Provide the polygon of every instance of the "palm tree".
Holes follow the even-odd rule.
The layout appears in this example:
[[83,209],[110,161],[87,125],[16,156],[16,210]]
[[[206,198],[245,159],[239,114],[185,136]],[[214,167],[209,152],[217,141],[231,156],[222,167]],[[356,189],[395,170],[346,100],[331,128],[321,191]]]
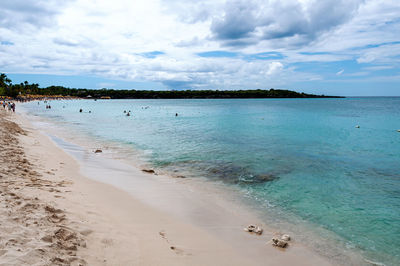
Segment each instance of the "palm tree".
[[8,77],[7,79],[7,75],[3,73],[1,73],[0,76],[0,95],[8,95],[10,85],[11,87],[11,81]]
[[0,76],[0,86],[2,87],[6,87],[10,85],[12,81],[8,78],[7,79],[7,75],[3,73],[1,73]]

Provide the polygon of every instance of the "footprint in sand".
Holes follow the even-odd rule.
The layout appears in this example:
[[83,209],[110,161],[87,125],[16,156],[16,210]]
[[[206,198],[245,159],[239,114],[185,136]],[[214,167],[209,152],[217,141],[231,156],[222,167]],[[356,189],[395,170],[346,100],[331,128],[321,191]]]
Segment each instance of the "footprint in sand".
[[89,235],[89,234],[93,233],[93,230],[87,229],[80,231],[80,235],[81,234],[85,236]]
[[114,243],[113,239],[107,238],[105,238],[101,240],[102,243],[108,246],[113,245],[113,241]]
[[168,238],[166,236],[166,232],[163,230],[159,232],[159,234],[169,245],[170,243],[170,249],[176,253],[176,254],[181,255],[193,255],[189,253],[186,253],[184,250],[177,247],[173,245],[172,244]]
[[189,253],[183,252],[185,251],[174,246],[170,246],[170,249],[174,251],[175,251],[176,254],[181,255],[192,255]]

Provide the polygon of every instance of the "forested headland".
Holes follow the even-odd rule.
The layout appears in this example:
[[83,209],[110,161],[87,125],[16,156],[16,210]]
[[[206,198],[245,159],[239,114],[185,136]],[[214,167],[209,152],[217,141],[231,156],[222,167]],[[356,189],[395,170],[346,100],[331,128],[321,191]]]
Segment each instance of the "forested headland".
[[216,98],[340,98],[337,96],[330,96],[301,93],[289,90],[274,89],[264,90],[259,89],[227,90],[167,90],[163,91],[126,89],[100,89],[68,88],[61,86],[51,86],[40,89],[39,84],[33,83],[32,84],[27,81],[17,84],[13,84],[11,79],[8,78],[7,75],[2,73],[0,76],[0,96],[4,96],[14,98],[57,96],[69,97],[90,98],[130,99],[171,99]]

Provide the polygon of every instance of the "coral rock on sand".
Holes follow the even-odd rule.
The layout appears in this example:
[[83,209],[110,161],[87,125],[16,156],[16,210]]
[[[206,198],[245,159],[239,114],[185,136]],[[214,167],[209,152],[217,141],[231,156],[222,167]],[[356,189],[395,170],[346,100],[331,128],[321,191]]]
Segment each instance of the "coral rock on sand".
[[258,226],[254,225],[250,224],[252,225],[249,225],[245,228],[244,229],[246,232],[253,233],[260,235],[263,233],[263,229]]
[[291,238],[288,234],[284,234],[279,237],[273,237],[271,241],[272,241],[272,245],[278,247],[282,248],[286,248],[288,245],[288,240],[289,242]]
[[282,240],[286,241],[290,241],[291,238],[290,237],[288,234],[283,234],[281,237]]
[[276,237],[272,238],[272,245],[275,246],[282,248],[286,248],[288,244],[288,242],[283,240]]
[[102,150],[100,149],[96,149],[94,153],[102,153]]

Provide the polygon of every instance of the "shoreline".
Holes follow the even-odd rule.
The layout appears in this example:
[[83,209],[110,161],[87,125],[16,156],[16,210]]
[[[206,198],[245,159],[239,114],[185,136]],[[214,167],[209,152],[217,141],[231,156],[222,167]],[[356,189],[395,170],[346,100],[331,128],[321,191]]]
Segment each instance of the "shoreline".
[[[217,237],[197,226],[189,223],[137,200],[131,195],[114,187],[91,180],[83,176],[77,171],[79,163],[64,152],[45,136],[39,133],[20,117],[16,121],[30,132],[28,136],[36,145],[30,147],[27,137],[23,136],[21,140],[25,148],[26,155],[34,157],[42,157],[41,162],[47,162],[41,169],[58,169],[56,173],[52,173],[57,177],[66,175],[74,176],[70,192],[57,199],[57,204],[63,205],[63,208],[73,215],[78,215],[78,220],[98,221],[105,218],[104,213],[110,213],[107,217],[112,217],[113,222],[102,224],[102,226],[110,226],[114,231],[122,226],[114,226],[125,219],[138,219],[138,217],[130,217],[130,209],[142,214],[147,213],[150,217],[142,217],[141,223],[129,226],[125,229],[134,231],[137,238],[133,242],[138,245],[148,246],[152,253],[155,248],[157,253],[163,254],[169,259],[163,259],[157,262],[166,265],[170,264],[169,260],[173,260],[173,264],[183,264],[200,265],[207,261],[208,263],[222,265],[239,265],[245,262],[250,265],[265,265],[266,261],[271,261],[271,264],[297,262],[302,261],[305,265],[330,264],[325,259],[296,243],[283,252],[266,244],[271,235],[267,232],[261,237],[250,235],[242,231],[245,224],[236,225],[221,234],[226,236],[237,235],[247,241],[245,247],[254,254],[246,254],[246,248],[242,249],[242,253],[238,253],[240,247],[233,247],[229,240]],[[89,261],[94,252],[90,248],[93,244],[98,247],[99,243],[107,242],[102,240],[90,241],[91,235],[96,235],[98,231],[109,232],[98,225],[92,224],[93,229],[87,229],[95,232],[88,235],[87,246],[83,250],[82,257]],[[111,241],[115,247],[115,242],[122,244],[118,249],[111,252],[107,246],[107,252],[113,253],[133,245],[133,243],[126,244],[122,242],[133,240],[119,239]],[[141,251],[144,260],[139,264],[152,264],[153,256],[147,255],[146,251]],[[81,202],[91,202],[92,205],[84,210],[75,206]],[[121,205],[122,200],[126,206],[119,206],[127,209],[120,210],[117,216],[114,204]],[[146,230],[135,231],[140,227],[147,222],[153,223]],[[108,205],[109,209],[93,215],[93,210],[98,210]],[[101,197],[105,194],[110,195],[115,199],[110,201]],[[177,242],[175,250],[167,247],[173,242]],[[159,223],[161,219],[172,220],[167,223]],[[50,158],[59,158],[57,164]],[[105,265],[112,264],[109,257]],[[151,243],[145,243],[148,238],[152,239]],[[163,236],[171,234],[171,239]],[[98,195],[98,191],[103,191],[102,195]],[[124,199],[118,199],[122,194]],[[118,233],[120,237],[125,233]],[[127,252],[123,257],[131,254]],[[253,244],[259,248],[254,249]],[[225,252],[226,256],[220,256]],[[224,231],[218,228],[219,232]],[[222,223],[222,228],[226,227]],[[142,241],[137,240],[142,237]],[[138,261],[130,257],[134,261]]]
[[[202,202],[204,198],[216,195],[220,196],[219,200],[214,197],[214,201],[208,201],[210,205],[215,205],[219,202],[226,205],[226,209],[236,209],[236,213],[242,213],[241,217],[251,217],[235,228],[240,228],[239,232],[249,224],[257,223],[262,226],[266,232],[270,232],[269,236],[263,240],[268,244],[274,234],[289,234],[296,240],[296,244],[327,260],[332,264],[345,265],[356,265],[365,264],[366,261],[360,250],[353,246],[348,246],[344,239],[332,232],[317,224],[302,220],[295,215],[286,213],[277,206],[273,207],[248,195],[245,191],[235,186],[231,186],[220,180],[210,179],[199,172],[192,172],[188,169],[167,169],[154,166],[148,159],[148,151],[118,142],[102,138],[91,132],[87,131],[78,124],[71,124],[48,117],[26,113],[26,109],[20,108],[29,119],[33,125],[70,155],[74,157],[81,165],[89,165],[88,169],[81,169],[85,176],[104,183],[110,184],[129,193],[135,198],[164,212],[168,211],[188,223],[200,226],[197,220],[186,217],[191,210],[187,207],[179,209],[183,202],[189,205],[192,195],[188,195],[180,201],[170,202],[170,191],[175,191],[177,195],[186,190],[197,192],[197,201]],[[160,184],[168,184],[167,202],[163,205],[152,196],[155,190],[159,189]],[[115,177],[112,173],[104,174],[108,167],[118,171],[118,175],[123,176],[113,183],[109,176]],[[153,193],[148,194],[134,188],[144,185]],[[143,169],[154,170],[156,175],[143,174]],[[100,166],[102,171],[90,169],[93,164]],[[212,234],[218,233],[206,227],[205,230]],[[102,149],[101,153],[95,154],[96,149]],[[80,154],[74,156],[74,154],[78,149]],[[126,173],[134,172],[133,177]],[[239,239],[230,239],[237,242]],[[199,205],[195,201],[194,206]],[[213,226],[216,228],[221,225]],[[175,185],[179,186],[178,190]],[[242,252],[243,248],[238,251]],[[369,261],[366,265],[370,265]]]

